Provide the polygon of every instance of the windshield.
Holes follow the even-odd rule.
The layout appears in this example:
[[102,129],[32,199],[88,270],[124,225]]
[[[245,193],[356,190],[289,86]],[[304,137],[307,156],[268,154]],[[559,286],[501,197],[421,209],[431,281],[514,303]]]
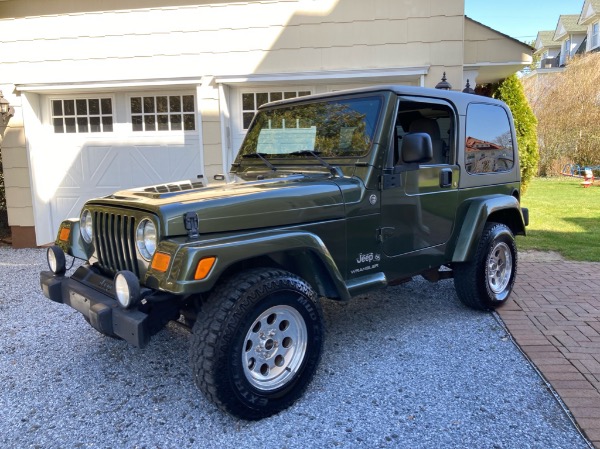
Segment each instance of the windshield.
[[245,156],[258,153],[264,157],[305,156],[313,152],[325,157],[354,157],[364,155],[370,151],[383,99],[376,96],[351,99],[302,104],[259,111],[240,149],[240,155]]

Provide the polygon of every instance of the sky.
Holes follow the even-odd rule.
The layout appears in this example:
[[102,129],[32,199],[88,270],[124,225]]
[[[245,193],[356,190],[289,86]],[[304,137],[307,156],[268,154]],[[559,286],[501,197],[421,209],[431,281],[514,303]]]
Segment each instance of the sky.
[[558,21],[558,17],[563,14],[580,14],[585,0],[502,0],[494,3],[489,0],[465,0],[465,14],[471,18],[485,25],[510,36],[520,41],[528,42],[535,41],[538,31],[549,30],[555,31]]

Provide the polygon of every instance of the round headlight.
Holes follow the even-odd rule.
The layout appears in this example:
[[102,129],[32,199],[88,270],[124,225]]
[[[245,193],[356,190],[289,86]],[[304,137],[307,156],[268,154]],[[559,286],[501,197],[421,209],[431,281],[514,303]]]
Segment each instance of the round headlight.
[[138,249],[143,258],[150,261],[156,249],[157,243],[156,227],[150,219],[144,219],[138,224],[136,235],[136,241]]
[[65,254],[62,249],[57,246],[50,246],[47,251],[47,262],[49,267],[51,271],[57,275],[63,275],[66,271],[66,261]]
[[84,209],[81,214],[80,221],[80,232],[82,237],[87,244],[91,243],[92,241],[93,234],[92,215],[90,211],[86,209]]
[[140,296],[140,287],[139,282],[135,274],[129,271],[121,271],[116,274],[114,281],[115,293],[118,303],[124,308],[128,308],[136,303]]

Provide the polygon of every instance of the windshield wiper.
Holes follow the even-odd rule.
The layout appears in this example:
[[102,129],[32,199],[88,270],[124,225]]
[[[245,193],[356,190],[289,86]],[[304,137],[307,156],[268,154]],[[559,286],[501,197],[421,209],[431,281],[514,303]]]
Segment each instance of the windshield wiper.
[[273,171],[277,171],[277,168],[270,162],[265,157],[265,153],[261,153],[257,152],[258,153],[251,153],[242,155],[243,158],[259,158]]
[[321,163],[324,167],[328,168],[331,174],[340,177],[345,177],[342,171],[338,166],[333,166],[319,156],[320,152],[317,152],[309,150],[299,150],[288,154],[293,155],[311,155]]

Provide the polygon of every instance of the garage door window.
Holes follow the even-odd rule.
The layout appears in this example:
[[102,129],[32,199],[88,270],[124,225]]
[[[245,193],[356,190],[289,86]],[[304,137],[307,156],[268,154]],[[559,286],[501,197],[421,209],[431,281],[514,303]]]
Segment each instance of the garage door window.
[[196,128],[195,100],[193,95],[161,95],[157,96],[139,96],[131,97],[130,102],[131,113],[132,131],[137,132],[170,131],[194,131]]
[[51,100],[52,115],[52,122],[55,133],[102,133],[113,132],[113,107],[111,98],[80,98],[76,99],[55,99]]
[[252,92],[242,93],[242,107],[243,129],[247,130],[258,108],[263,104],[270,102],[310,95],[311,91],[272,91],[270,92]]

